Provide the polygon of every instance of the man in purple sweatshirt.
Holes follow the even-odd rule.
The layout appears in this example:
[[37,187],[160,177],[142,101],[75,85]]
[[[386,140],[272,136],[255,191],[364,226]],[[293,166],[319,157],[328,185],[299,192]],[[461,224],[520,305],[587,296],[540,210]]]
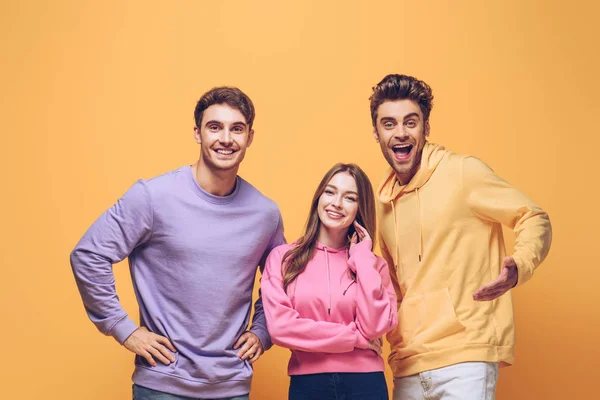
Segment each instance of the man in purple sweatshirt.
[[[134,400],[217,399],[248,399],[252,374],[252,365],[271,344],[260,299],[255,302],[252,326],[248,328],[256,268],[263,265],[271,249],[285,242],[281,217],[277,205],[236,174],[253,137],[254,105],[238,88],[218,87],[204,94],[195,107],[195,138],[201,149],[199,160],[193,165],[188,165],[149,180],[139,180],[90,227],[71,254],[71,264],[88,316],[102,333],[112,336],[125,347],[136,354],[133,391]],[[139,307],[140,327],[128,317],[117,297],[112,265],[127,258]]]

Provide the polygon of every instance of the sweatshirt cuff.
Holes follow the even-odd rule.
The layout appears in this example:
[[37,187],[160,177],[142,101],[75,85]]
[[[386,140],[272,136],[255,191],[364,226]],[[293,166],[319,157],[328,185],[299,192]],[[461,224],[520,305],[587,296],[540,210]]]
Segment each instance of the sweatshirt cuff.
[[263,349],[263,351],[266,351],[272,347],[272,343],[269,333],[264,330],[257,327],[257,328],[252,327],[249,331],[257,336],[261,342]]
[[518,280],[515,288],[520,286],[530,280],[533,274],[533,267],[531,266],[521,258],[519,256],[513,255],[512,257],[517,265],[518,275]]
[[354,326],[356,338],[355,348],[366,349],[369,347],[369,343],[368,339],[363,336],[359,329],[358,330],[355,324]]
[[133,332],[138,329],[137,324],[128,317],[126,317],[121,320],[113,327],[111,331],[111,335],[122,345]]
[[373,243],[372,240],[362,240],[355,245],[350,248],[349,253],[350,257],[354,256],[357,252],[361,253],[365,251],[372,252]]

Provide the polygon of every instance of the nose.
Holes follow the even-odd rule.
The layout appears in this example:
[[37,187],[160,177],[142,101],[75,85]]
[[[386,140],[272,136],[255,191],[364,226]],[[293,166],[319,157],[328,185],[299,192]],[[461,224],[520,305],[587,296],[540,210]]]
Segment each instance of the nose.
[[342,206],[342,200],[341,196],[337,195],[335,196],[334,196],[332,200],[331,205],[338,209],[340,209]]
[[232,135],[229,129],[230,128],[225,127],[221,132],[219,139],[220,144],[224,146],[230,146],[232,143]]
[[395,138],[402,142],[406,140],[407,139],[409,135],[408,134],[404,129],[403,127],[399,127],[394,133]]

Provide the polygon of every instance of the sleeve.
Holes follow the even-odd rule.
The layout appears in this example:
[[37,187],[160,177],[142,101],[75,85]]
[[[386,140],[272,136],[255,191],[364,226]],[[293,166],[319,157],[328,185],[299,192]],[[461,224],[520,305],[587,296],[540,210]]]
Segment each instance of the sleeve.
[[[254,333],[259,339],[265,351],[272,347],[272,342],[268,331],[263,307],[262,296],[262,290],[259,288],[259,295],[254,304],[254,312],[250,332]],[[279,210],[277,210],[277,223],[268,245],[260,261],[259,266],[261,273],[263,273],[266,260],[268,256],[274,248],[286,242],[284,235],[283,221]]]
[[521,192],[496,175],[486,164],[474,157],[468,157],[463,160],[462,177],[463,187],[465,191],[468,205],[474,215],[482,219],[503,224],[513,229],[516,236],[514,252],[512,256],[518,267],[518,285],[522,285],[531,278],[535,270],[548,254],[551,245],[552,231],[548,214]]
[[102,333],[112,336],[121,344],[139,327],[130,319],[120,303],[116,292],[113,265],[125,259],[135,247],[147,241],[151,235],[153,219],[149,193],[144,182],[140,180],[133,185],[117,202],[94,222],[71,253],[70,258],[71,267],[88,316]]
[[371,340],[377,339],[392,329],[397,323],[396,296],[391,282],[387,264],[383,259],[375,256],[371,251],[372,245],[372,240],[363,240],[351,248],[348,263],[351,270],[356,273],[358,291],[356,300],[357,310],[356,323],[358,328],[365,337]]
[[283,283],[281,274],[282,260],[282,255],[276,248],[268,257],[264,274],[262,278],[262,285],[264,308],[267,324],[273,343],[288,349],[310,352],[340,353],[353,351],[355,347],[362,348],[368,348],[368,341],[358,330],[354,321],[347,325],[323,321],[317,321],[306,318],[301,318],[298,312],[294,309],[288,296],[283,289]]
[[[379,241],[382,254],[382,258],[386,261],[388,268],[390,280],[395,293],[397,302],[396,307],[397,312],[400,308],[402,300],[402,295],[398,279],[397,274],[396,268],[394,266],[394,262],[392,257],[382,237],[381,236]],[[392,266],[392,268],[388,267]]]

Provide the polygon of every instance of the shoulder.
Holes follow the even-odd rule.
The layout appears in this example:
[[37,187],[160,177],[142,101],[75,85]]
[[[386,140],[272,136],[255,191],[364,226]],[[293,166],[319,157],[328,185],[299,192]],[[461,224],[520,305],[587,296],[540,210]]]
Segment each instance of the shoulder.
[[240,195],[241,195],[250,200],[252,204],[260,209],[260,211],[264,212],[271,216],[278,218],[280,211],[278,205],[271,199],[265,195],[256,188],[251,184],[242,178],[238,177],[241,186],[240,189]]
[[177,182],[187,178],[186,175],[186,168],[190,168],[188,166],[184,166],[174,170],[167,172],[148,179],[137,181],[142,182],[146,189],[150,194],[168,193],[172,193]]

